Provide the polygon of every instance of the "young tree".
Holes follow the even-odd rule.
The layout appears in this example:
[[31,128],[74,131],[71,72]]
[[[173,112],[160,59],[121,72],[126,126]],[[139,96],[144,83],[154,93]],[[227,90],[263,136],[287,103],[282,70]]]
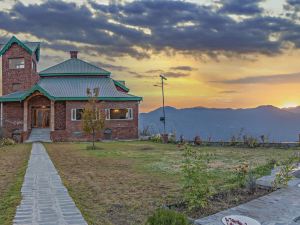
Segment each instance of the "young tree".
[[89,95],[89,100],[84,109],[82,115],[83,127],[83,131],[87,134],[88,134],[92,135],[93,139],[92,140],[93,143],[92,148],[94,151],[95,147],[95,139],[96,133],[101,131],[104,127],[104,118],[101,117],[99,108],[97,108],[97,98],[99,95],[99,90],[98,88],[94,88],[92,92],[88,87],[87,92],[88,97]]

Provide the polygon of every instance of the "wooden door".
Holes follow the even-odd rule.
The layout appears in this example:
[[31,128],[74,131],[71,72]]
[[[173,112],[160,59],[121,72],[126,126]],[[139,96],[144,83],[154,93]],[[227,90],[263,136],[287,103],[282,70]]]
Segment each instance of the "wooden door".
[[50,125],[50,109],[37,108],[32,110],[32,118],[33,122],[32,124],[34,128],[48,128]]

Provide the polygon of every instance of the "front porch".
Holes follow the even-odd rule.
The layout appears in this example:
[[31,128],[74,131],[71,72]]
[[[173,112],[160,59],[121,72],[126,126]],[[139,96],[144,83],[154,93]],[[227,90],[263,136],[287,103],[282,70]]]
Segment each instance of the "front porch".
[[39,92],[35,92],[30,96],[23,101],[23,130],[22,141],[29,142],[33,142],[40,141],[47,142],[51,141],[50,136],[51,132],[55,130],[55,102],[47,98],[46,96]]

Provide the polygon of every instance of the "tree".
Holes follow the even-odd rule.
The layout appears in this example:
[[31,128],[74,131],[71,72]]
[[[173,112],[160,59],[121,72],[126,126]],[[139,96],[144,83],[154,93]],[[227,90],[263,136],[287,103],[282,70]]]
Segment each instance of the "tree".
[[94,151],[95,147],[95,139],[96,133],[101,131],[104,127],[104,118],[102,118],[100,112],[99,108],[97,108],[97,102],[98,102],[97,98],[99,95],[99,90],[98,88],[94,88],[92,92],[88,87],[87,92],[87,94],[89,98],[89,100],[84,109],[82,115],[83,127],[83,131],[87,134],[92,135],[92,141],[93,143],[92,148]]

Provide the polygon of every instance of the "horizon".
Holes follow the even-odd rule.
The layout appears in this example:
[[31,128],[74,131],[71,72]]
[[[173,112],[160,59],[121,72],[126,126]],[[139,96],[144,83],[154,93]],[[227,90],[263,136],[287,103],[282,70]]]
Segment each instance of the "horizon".
[[[165,108],[173,108],[177,110],[190,109],[202,108],[207,109],[215,109],[219,110],[228,109],[236,110],[245,109],[253,109],[265,107],[273,107],[281,110],[288,109],[293,109],[300,108],[300,105],[289,107],[279,107],[272,105],[260,105],[253,107],[237,108],[229,107],[223,108],[213,107],[197,106],[185,107],[179,108],[181,107],[176,107],[168,105],[166,105]],[[139,112],[142,113],[148,113],[162,108],[162,106],[160,106],[156,108],[146,112]]]
[[[168,79],[166,89],[166,104],[179,108],[189,108],[199,105],[211,108],[252,108],[262,105],[273,105],[279,108],[285,108],[300,105],[298,90],[300,85],[300,69],[298,61],[300,57],[300,33],[300,3],[289,0],[249,0],[240,2],[232,0],[218,1],[209,0],[169,1],[104,1],[100,3],[93,1],[68,0],[48,1],[43,0],[15,2],[4,0],[0,2],[0,17],[2,21],[0,25],[0,44],[15,34],[20,40],[41,41],[41,60],[38,66],[39,71],[69,58],[69,50],[78,50],[80,58],[112,72],[112,78],[125,80],[132,93],[144,97],[140,108],[142,112],[148,112],[161,106],[161,90],[153,85],[159,83],[159,74],[164,74]],[[62,15],[66,20],[61,20]]]

